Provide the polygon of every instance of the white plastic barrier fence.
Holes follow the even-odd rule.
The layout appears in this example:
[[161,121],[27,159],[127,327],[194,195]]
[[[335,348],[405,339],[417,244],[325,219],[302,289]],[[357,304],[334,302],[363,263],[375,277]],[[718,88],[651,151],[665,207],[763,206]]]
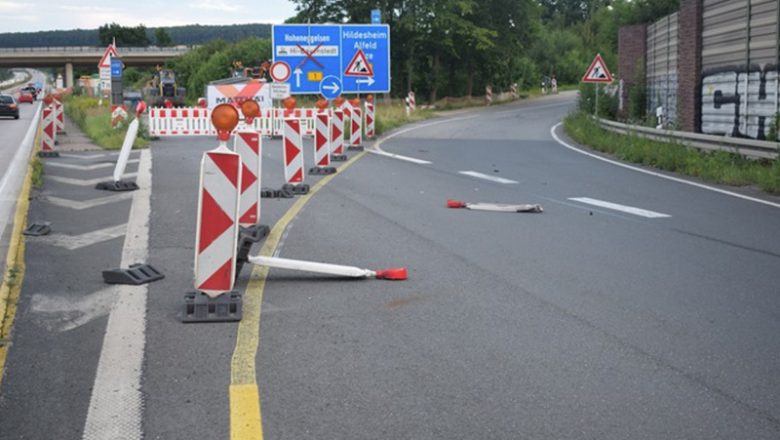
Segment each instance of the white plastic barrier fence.
[[[181,108],[150,108],[148,115],[149,135],[154,136],[209,136],[216,135],[216,131],[211,122],[209,109],[197,107],[183,107]],[[281,108],[261,109],[261,115],[253,121],[252,127],[264,136],[283,136],[284,120],[288,118],[299,119],[301,124],[301,134],[305,136],[314,136],[316,130],[315,123],[316,109],[302,109],[286,110]]]

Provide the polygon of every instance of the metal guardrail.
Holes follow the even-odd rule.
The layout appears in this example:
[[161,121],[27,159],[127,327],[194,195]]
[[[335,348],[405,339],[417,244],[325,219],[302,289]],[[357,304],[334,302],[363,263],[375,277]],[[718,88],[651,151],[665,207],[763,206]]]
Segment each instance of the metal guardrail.
[[[9,48],[0,48],[0,53],[35,53],[40,52],[44,53],[51,52],[70,52],[87,53],[98,52],[102,54],[105,50],[105,47],[91,46],[49,46],[47,47]],[[165,52],[186,53],[197,46],[183,46],[162,47],[153,46],[145,47],[121,47],[119,50],[120,54],[125,53],[151,53]]]
[[780,153],[780,142],[762,141],[750,139],[711,135],[645,127],[620,123],[599,118],[598,122],[604,129],[621,134],[631,134],[650,139],[666,142],[678,142],[688,146],[703,150],[714,151],[724,151],[756,159],[776,159]]

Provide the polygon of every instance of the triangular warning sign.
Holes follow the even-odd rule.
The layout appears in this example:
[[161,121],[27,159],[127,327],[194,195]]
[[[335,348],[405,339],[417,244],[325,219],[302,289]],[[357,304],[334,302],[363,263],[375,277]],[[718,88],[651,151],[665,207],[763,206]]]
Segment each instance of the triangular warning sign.
[[104,53],[99,63],[98,64],[98,68],[111,68],[110,61],[110,57],[118,57],[118,53],[115,46],[113,44],[109,44]]
[[362,50],[358,50],[349,64],[344,74],[347,76],[355,76],[372,77],[374,76],[373,67],[368,61],[366,56]]
[[597,54],[586,73],[582,78],[582,82],[589,83],[612,83],[613,78],[600,54]]

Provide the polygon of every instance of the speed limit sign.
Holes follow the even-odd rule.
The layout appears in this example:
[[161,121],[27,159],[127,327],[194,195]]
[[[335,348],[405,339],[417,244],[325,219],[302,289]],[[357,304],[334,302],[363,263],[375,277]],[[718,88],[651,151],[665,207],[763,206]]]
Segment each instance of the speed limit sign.
[[290,78],[291,74],[291,68],[289,64],[283,61],[277,61],[271,66],[270,73],[271,78],[276,82],[286,82]]

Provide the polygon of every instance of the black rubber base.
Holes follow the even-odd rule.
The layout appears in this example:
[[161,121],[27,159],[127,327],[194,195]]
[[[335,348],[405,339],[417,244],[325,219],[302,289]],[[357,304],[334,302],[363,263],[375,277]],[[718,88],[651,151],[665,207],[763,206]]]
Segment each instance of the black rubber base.
[[349,151],[364,151],[364,147],[362,146],[348,146],[347,149]]
[[286,184],[280,189],[283,191],[285,190],[291,192],[295,195],[303,195],[308,194],[310,190],[310,186],[307,184],[300,184],[294,185],[290,184]]
[[348,160],[348,156],[343,154],[339,155],[333,154],[335,155],[331,155],[331,161],[338,162],[343,162]]
[[139,188],[135,182],[125,181],[111,181],[101,182],[97,184],[95,188],[99,190],[103,190],[115,192],[122,192],[138,190]]
[[60,157],[60,156],[59,152],[55,151],[38,151],[38,156],[42,158],[53,158]]
[[334,167],[321,167],[317,166],[319,167],[314,167],[309,169],[309,174],[312,175],[328,175],[335,174],[338,170]]
[[276,190],[275,189],[263,188],[261,192],[261,198],[270,198],[283,199],[292,198],[296,195],[289,191],[284,189],[280,189]]
[[185,323],[226,322],[233,322],[240,321],[242,317],[242,299],[241,295],[237,290],[222,294],[214,299],[201,292],[188,292],[184,298],[184,309],[180,320]]
[[48,235],[51,231],[50,223],[46,222],[35,222],[27,226],[27,228],[23,231],[23,235],[28,236],[43,236]]
[[160,280],[165,277],[162,273],[153,267],[147,264],[134,264],[126,269],[115,269],[107,270],[102,272],[104,283],[111,284],[140,285]]
[[248,227],[241,227],[239,234],[237,252],[235,277],[238,278],[244,266],[248,261],[248,257],[253,244],[261,242],[270,232],[270,228],[265,225],[255,225]]

